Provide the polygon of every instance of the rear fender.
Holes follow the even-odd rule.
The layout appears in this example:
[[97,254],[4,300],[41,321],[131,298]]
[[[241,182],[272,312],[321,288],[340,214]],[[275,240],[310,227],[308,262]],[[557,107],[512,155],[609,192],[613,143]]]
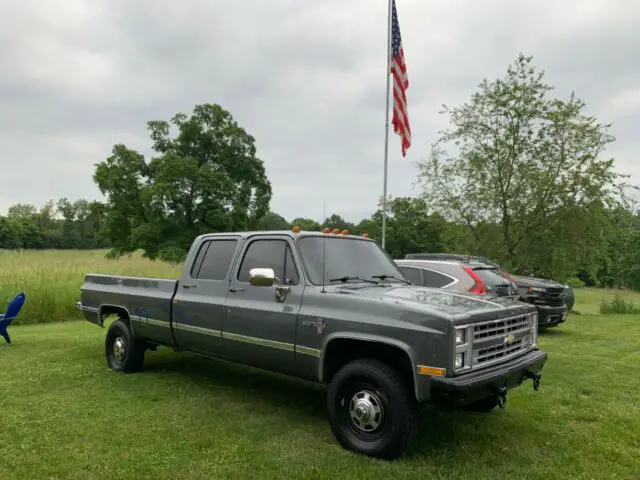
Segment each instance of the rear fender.
[[121,314],[121,318],[126,318],[131,332],[133,335],[134,331],[133,322],[131,322],[131,317],[129,312],[127,308],[123,306],[119,305],[105,304],[101,304],[98,309],[99,314],[98,316],[99,320],[99,325],[104,328],[104,322],[105,316],[116,314]]

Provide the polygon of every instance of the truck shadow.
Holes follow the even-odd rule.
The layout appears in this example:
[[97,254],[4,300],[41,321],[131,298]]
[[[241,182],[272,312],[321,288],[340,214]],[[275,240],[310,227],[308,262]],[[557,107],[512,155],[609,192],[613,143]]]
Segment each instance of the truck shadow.
[[573,334],[572,332],[568,332],[567,330],[563,329],[559,326],[560,327],[556,327],[544,328],[538,330],[538,336],[543,337],[554,337],[569,336]]
[[[142,374],[160,375],[165,378],[178,381],[184,379],[193,384],[194,390],[201,389],[209,392],[213,396],[222,396],[230,402],[238,401],[244,403],[251,411],[277,410],[279,416],[287,423],[298,423],[320,429],[327,440],[332,442],[333,438],[327,419],[325,400],[326,387],[291,377],[215,359],[209,359],[188,353],[150,354]],[[408,453],[406,459],[438,456],[444,451],[477,444],[477,439],[468,437],[470,420],[476,425],[485,421],[492,423],[495,428],[502,430],[501,424],[502,420],[490,414],[473,414],[429,405],[423,407],[423,413],[414,445]],[[509,442],[508,435],[505,434],[505,443]],[[512,430],[509,435],[518,434]]]

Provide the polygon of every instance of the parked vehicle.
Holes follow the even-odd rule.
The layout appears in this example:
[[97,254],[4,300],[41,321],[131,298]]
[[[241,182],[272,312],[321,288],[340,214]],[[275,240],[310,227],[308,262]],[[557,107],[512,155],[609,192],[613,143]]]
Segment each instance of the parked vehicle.
[[395,458],[406,450],[416,429],[420,404],[428,402],[486,412],[505,405],[507,392],[531,378],[537,391],[547,354],[537,347],[537,312],[533,306],[506,298],[488,300],[410,284],[383,250],[368,238],[333,232],[305,232],[295,231],[221,233],[198,236],[192,244],[180,280],[86,273],[77,304],[87,321],[103,326],[110,315],[118,318],[108,326],[105,343],[106,360],[112,371],[135,372],[142,368],[146,351],[165,346],[241,363],[327,385],[328,420],[335,437],[344,448],[376,457]]
[[[507,272],[499,265],[485,257],[445,253],[415,253],[406,255],[405,259],[416,260],[420,259],[471,262],[479,262],[496,268],[494,271],[514,283],[517,287],[519,299],[535,305],[538,310],[538,321],[539,327],[553,327],[565,322],[567,318],[567,312],[573,305],[575,298],[573,290],[570,286],[560,284],[549,279],[514,275]],[[570,307],[566,302],[567,294],[571,302]]]
[[472,261],[468,262],[431,260],[411,260],[399,259],[394,261],[405,277],[416,285],[442,289],[465,293],[471,293],[492,296],[504,296],[518,298],[517,286],[513,282],[499,273],[497,268],[486,264]]

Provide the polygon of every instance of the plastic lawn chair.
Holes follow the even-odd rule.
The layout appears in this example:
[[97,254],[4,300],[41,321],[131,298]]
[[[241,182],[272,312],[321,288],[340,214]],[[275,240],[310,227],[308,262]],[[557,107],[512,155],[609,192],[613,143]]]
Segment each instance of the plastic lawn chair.
[[7,345],[11,344],[11,340],[9,335],[7,329],[20,312],[25,300],[25,294],[21,292],[17,295],[13,299],[10,303],[5,313],[0,314],[0,334],[6,341]]

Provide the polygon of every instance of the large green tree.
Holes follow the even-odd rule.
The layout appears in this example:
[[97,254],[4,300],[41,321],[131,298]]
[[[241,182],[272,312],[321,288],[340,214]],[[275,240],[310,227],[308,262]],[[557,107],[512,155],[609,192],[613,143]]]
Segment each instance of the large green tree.
[[[255,140],[234,119],[230,113],[217,104],[196,105],[190,117],[182,113],[175,114],[170,121],[148,121],[148,127],[156,156],[148,161],[139,153],[121,144],[115,145],[111,156],[96,166],[94,179],[100,190],[107,198],[104,231],[112,243],[116,255],[142,249],[147,257],[174,260],[181,260],[196,236],[206,232],[253,229],[268,211],[272,193],[271,185],[265,173],[263,161],[256,156]],[[172,125],[177,133],[172,136]]]
[[585,103],[572,93],[566,99],[550,98],[551,87],[544,82],[544,72],[535,71],[531,57],[520,54],[508,68],[505,77],[492,81],[484,80],[469,101],[458,107],[443,109],[449,116],[450,128],[440,133],[429,158],[420,163],[419,181],[424,199],[449,220],[466,225],[472,235],[476,252],[492,256],[516,269],[535,269],[545,259],[553,259],[541,267],[546,273],[564,275],[583,257],[603,246],[604,236],[600,234],[606,223],[604,211],[612,205],[619,176],[613,171],[613,159],[604,157],[605,147],[615,140],[608,132],[609,126],[584,113]]
[[[421,198],[400,197],[387,199],[386,243],[385,248],[394,258],[402,258],[408,253],[431,252],[441,252],[445,246],[442,242],[446,235],[447,222],[439,215],[429,210],[427,203]],[[379,240],[381,235],[382,211],[380,204],[378,209],[371,218],[361,221],[355,229],[358,233],[366,233],[372,238]]]

